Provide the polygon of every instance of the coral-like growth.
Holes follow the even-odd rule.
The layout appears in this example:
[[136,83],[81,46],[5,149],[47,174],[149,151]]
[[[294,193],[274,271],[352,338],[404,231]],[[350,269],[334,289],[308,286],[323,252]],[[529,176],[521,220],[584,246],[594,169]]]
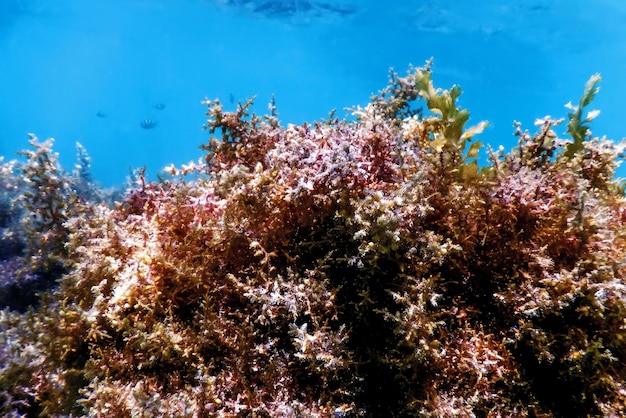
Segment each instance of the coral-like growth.
[[40,143],[35,136],[31,136],[30,143],[34,149],[20,152],[27,160],[21,167],[22,176],[27,185],[27,189],[20,198],[20,203],[27,211],[29,215],[24,220],[27,237],[28,256],[32,259],[33,264],[44,269],[54,268],[54,266],[64,264],[67,257],[65,246],[69,232],[64,224],[74,213],[78,205],[77,197],[63,173],[58,161],[58,154],[52,152],[53,139]]
[[67,267],[68,255],[64,249],[70,233],[63,224],[68,220],[90,210],[89,205],[110,199],[114,192],[104,192],[97,187],[91,178],[89,157],[83,147],[77,143],[78,151],[76,169],[71,175],[63,171],[58,162],[58,155],[52,152],[52,139],[41,143],[32,135],[30,143],[34,149],[20,152],[27,160],[23,162],[11,161],[0,165],[0,306],[23,311],[38,301],[37,294],[54,286]]
[[20,177],[16,175],[16,161],[3,162],[3,157],[0,157],[0,260],[5,260],[21,253],[24,238],[21,235],[21,231],[17,226],[22,214],[19,209],[14,206],[13,201],[19,196],[20,190],[23,185]]
[[[469,113],[455,104],[461,89],[435,90],[428,65],[402,77],[392,74],[391,83],[364,108],[355,109],[355,120],[281,126],[274,110],[264,118],[251,113],[249,101],[226,113],[218,101],[207,101],[211,137],[204,161],[167,169],[171,177],[148,183],[140,170],[136,185],[114,209],[101,204],[85,209],[78,200],[67,200],[61,211],[54,196],[36,208],[55,230],[53,252],[68,270],[57,288],[44,298],[41,306],[23,315],[5,311],[0,318],[0,407],[5,414],[95,416],[315,416],[319,417],[382,416],[618,416],[626,407],[626,257],[626,202],[614,173],[624,146],[592,137],[580,111],[591,102],[598,80],[591,81],[567,128],[573,140],[560,139],[554,130],[560,121],[538,120],[539,132],[533,135],[518,128],[519,146],[508,154],[490,151],[490,164],[480,169],[476,160],[481,144],[473,139],[486,124],[466,129]],[[53,179],[54,164],[34,176],[45,185]],[[414,103],[423,98],[429,114],[423,115]]]

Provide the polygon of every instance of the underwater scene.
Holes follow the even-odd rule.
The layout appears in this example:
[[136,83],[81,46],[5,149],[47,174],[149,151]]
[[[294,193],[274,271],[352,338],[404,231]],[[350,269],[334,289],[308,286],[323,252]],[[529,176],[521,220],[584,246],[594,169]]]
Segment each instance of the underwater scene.
[[2,0],[0,10],[0,417],[626,417],[626,178],[623,103],[626,86],[626,3],[616,0],[491,1],[345,0]]

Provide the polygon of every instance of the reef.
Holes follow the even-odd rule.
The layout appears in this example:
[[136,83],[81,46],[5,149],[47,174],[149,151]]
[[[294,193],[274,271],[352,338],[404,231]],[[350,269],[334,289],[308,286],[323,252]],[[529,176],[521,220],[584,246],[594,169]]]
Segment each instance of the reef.
[[14,270],[39,272],[55,279],[26,312],[7,308],[0,312],[0,413],[4,416],[376,417],[511,416],[544,417],[620,416],[626,408],[626,205],[623,185],[615,176],[625,145],[591,135],[590,125],[597,112],[587,110],[598,90],[599,76],[591,77],[578,104],[563,119],[539,118],[534,134],[517,127],[518,146],[508,152],[487,148],[487,162],[477,159],[484,147],[477,139],[487,122],[466,127],[470,113],[456,104],[461,88],[436,89],[429,64],[402,77],[392,72],[389,85],[344,121],[331,113],[326,121],[282,126],[273,103],[267,115],[252,113],[252,100],[239,104],[234,112],[225,112],[219,100],[206,101],[210,137],[199,161],[168,169],[158,181],[148,181],[140,170],[135,183],[115,204],[107,204],[89,176],[87,154],[79,148],[80,162],[70,175],[60,170],[49,141],[32,140],[26,163],[2,163],[3,187],[12,193],[11,218],[1,225],[15,230],[24,246]]

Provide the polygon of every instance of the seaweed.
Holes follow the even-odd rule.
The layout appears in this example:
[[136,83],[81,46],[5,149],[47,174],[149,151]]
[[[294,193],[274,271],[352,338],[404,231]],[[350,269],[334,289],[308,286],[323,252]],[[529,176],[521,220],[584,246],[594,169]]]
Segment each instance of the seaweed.
[[40,303],[24,312],[0,311],[0,412],[8,416],[313,416],[321,417],[394,416],[619,416],[626,407],[626,262],[626,203],[620,181],[614,177],[625,145],[590,136],[589,125],[595,114],[581,116],[597,91],[598,76],[592,77],[567,127],[571,139],[559,138],[555,129],[560,120],[540,119],[533,135],[517,124],[518,146],[509,152],[489,150],[489,162],[481,168],[477,157],[482,144],[474,139],[487,123],[468,128],[469,112],[457,105],[460,87],[442,90],[433,87],[430,63],[401,77],[392,71],[389,84],[366,107],[353,109],[354,118],[339,120],[332,112],[327,121],[282,126],[272,101],[270,115],[256,116],[252,99],[239,104],[234,112],[225,111],[218,100],[206,100],[209,136],[200,161],[166,168],[168,175],[152,183],[141,169],[123,201],[109,206],[89,200],[83,186],[91,184],[88,159],[82,148],[74,175],[63,173],[48,142],[33,141],[22,171],[27,190],[19,201],[33,215],[26,223],[27,264],[64,267],[57,285],[43,292]]

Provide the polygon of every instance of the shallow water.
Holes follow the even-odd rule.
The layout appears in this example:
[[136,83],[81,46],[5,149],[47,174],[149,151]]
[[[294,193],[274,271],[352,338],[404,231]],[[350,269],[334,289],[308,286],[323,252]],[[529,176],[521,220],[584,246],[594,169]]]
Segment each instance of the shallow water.
[[[434,56],[434,84],[445,89],[460,83],[464,92],[460,103],[472,112],[472,123],[487,119],[492,123],[480,140],[494,146],[514,147],[512,121],[519,120],[532,131],[534,119],[548,115],[566,117],[565,103],[577,101],[589,76],[598,72],[603,75],[602,90],[592,106],[603,111],[592,125],[593,133],[618,140],[625,136],[621,113],[622,97],[626,90],[626,28],[626,4],[618,0],[571,1],[465,1],[265,0],[111,0],[103,2],[24,0],[5,0],[0,8],[0,154],[9,159],[27,144],[27,133],[56,138],[56,148],[66,169],[72,169],[76,140],[84,145],[92,157],[94,177],[106,186],[121,183],[131,168],[146,165],[153,175],[169,163],[181,164],[203,155],[197,146],[207,141],[208,134],[202,131],[205,109],[200,101],[219,97],[228,108],[249,96],[257,96],[255,111],[262,113],[274,93],[283,124],[323,119],[334,108],[345,114],[344,108],[367,103],[369,95],[386,86],[389,66],[404,74],[410,64],[418,66]],[[143,121],[157,122],[146,130]]]

